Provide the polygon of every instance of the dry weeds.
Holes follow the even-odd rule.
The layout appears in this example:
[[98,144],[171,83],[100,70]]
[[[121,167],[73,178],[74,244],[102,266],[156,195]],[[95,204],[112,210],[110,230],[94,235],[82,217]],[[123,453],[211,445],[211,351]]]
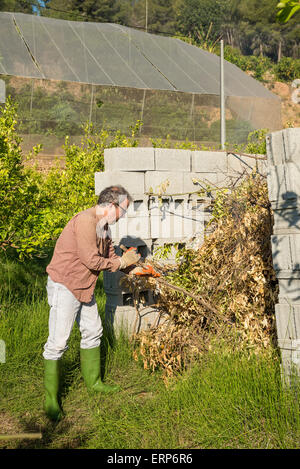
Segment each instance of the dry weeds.
[[213,231],[198,250],[185,249],[180,252],[181,258],[175,270],[171,271],[156,262],[154,266],[164,272],[164,280],[182,288],[204,300],[203,305],[190,297],[159,283],[159,279],[139,279],[126,277],[124,281],[128,287],[136,292],[149,287],[157,293],[157,305],[165,320],[162,324],[147,331],[142,331],[134,337],[137,345],[134,355],[137,360],[141,356],[145,368],[150,370],[163,369],[165,377],[169,377],[182,370],[197,356],[214,347],[217,341],[223,340],[232,349],[250,349],[257,352],[263,349],[272,350],[276,336],[274,309],[278,292],[277,280],[272,262],[271,239],[273,219],[269,201],[266,179],[255,172],[250,175],[234,190],[217,194],[214,203],[217,215],[213,219]]

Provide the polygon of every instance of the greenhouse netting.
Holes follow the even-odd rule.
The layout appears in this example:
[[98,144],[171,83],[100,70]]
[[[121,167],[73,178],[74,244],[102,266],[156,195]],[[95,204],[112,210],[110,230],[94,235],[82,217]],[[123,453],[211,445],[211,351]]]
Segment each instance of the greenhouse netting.
[[[113,131],[120,130],[126,134],[139,119],[144,123],[138,132],[141,138],[164,138],[168,135],[173,140],[189,140],[206,144],[220,144],[220,59],[217,55],[210,53],[176,38],[158,36],[116,24],[66,21],[18,13],[0,13],[0,74],[6,83],[6,95],[11,95],[19,104],[19,130],[29,147],[36,143],[43,143],[45,153],[57,154],[66,134],[75,140],[83,133],[82,126],[89,120],[98,128],[105,127]],[[239,144],[245,141],[249,132],[255,129],[264,128],[273,131],[281,128],[281,100],[257,81],[226,60],[224,65],[226,108],[226,141]]]

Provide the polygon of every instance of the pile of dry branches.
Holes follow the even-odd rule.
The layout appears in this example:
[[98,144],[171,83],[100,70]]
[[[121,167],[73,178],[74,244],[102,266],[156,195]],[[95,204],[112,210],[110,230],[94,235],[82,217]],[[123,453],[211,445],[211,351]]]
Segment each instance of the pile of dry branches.
[[[212,217],[213,229],[212,233],[206,236],[201,248],[196,251],[189,249],[181,250],[178,264],[175,270],[169,271],[161,265],[156,265],[161,271],[165,270],[163,280],[126,278],[127,286],[136,291],[151,288],[157,293],[157,305],[165,320],[162,324],[148,331],[142,331],[134,337],[138,345],[134,357],[142,357],[145,368],[153,370],[161,368],[168,377],[181,370],[196,356],[213,347],[216,341],[224,340],[233,348],[249,348],[255,351],[271,347],[274,343],[275,335],[274,309],[278,287],[272,262],[271,239],[273,219],[269,202],[266,179],[254,172],[245,179],[235,190],[217,194],[214,202],[215,210]],[[166,285],[165,281],[184,290],[185,294]]]

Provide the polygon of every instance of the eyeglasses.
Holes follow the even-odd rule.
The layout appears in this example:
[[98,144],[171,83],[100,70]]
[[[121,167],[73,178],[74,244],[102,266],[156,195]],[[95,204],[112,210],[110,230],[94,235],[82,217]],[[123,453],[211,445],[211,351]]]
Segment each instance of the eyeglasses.
[[126,210],[117,203],[114,203],[115,206],[119,207],[122,211],[122,215],[120,216],[124,216],[126,214],[127,210]]

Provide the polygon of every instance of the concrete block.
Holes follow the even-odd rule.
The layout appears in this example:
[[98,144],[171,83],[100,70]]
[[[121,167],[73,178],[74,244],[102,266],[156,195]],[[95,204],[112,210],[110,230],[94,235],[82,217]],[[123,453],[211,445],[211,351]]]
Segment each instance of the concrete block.
[[296,198],[294,199],[278,200],[270,202],[271,206],[271,207],[273,211],[282,210],[288,209],[296,207],[300,207],[300,198]]
[[129,206],[126,215],[120,219],[115,225],[111,225],[112,239],[115,240],[119,240],[122,238],[130,238],[130,237],[141,240],[150,238],[150,224],[148,206],[148,197],[141,195],[134,198],[133,202]]
[[300,340],[290,340],[288,339],[284,340],[278,339],[278,345],[280,349],[283,372],[283,374],[287,379],[290,383],[290,378],[295,377],[300,377]]
[[226,152],[199,151],[192,151],[192,164],[191,171],[193,172],[208,173],[212,172],[217,173],[227,173],[227,156]]
[[208,186],[215,188],[219,188],[219,174],[211,172],[212,173],[200,173],[193,172],[189,173],[183,173],[183,193],[190,193],[198,191],[203,192],[203,190],[207,190]]
[[259,160],[258,158],[257,163],[257,169],[258,173],[262,175],[263,176],[267,176],[268,168],[268,163],[267,159],[263,159]]
[[300,233],[298,234],[276,234],[271,236],[271,237],[273,264],[275,270],[300,270]]
[[269,198],[270,202],[277,201],[286,201],[291,199],[296,200],[300,198],[300,165],[293,163],[287,163],[275,166],[271,166],[268,168],[267,179]]
[[281,349],[281,376],[283,385],[289,388],[293,387],[294,385],[298,386],[299,379],[300,375],[300,367],[298,361],[299,353],[294,351],[289,350]]
[[266,140],[266,144],[267,156],[269,164],[274,166],[279,164],[283,164],[285,161],[285,150],[283,142],[283,134],[282,130],[281,130],[267,135]]
[[294,340],[298,339],[300,345],[300,305],[292,304],[276,304],[275,307],[276,323],[277,335],[278,339],[283,340]]
[[[237,153],[229,153],[228,156],[228,172],[231,173],[237,173],[239,174],[245,172],[250,173],[256,168],[258,168],[258,164],[256,159],[251,157],[243,156],[245,155],[240,155]],[[258,156],[263,157],[263,154]]]
[[[292,351],[299,351],[300,353],[300,339],[289,339],[285,338],[287,339],[278,339],[278,345],[280,348],[280,349]],[[300,359],[300,356],[299,357]]]
[[146,258],[147,256],[151,255],[152,243],[152,239],[141,239],[137,237],[129,236],[127,236],[114,240],[115,247],[115,251],[117,255],[121,256],[123,252],[119,246],[123,244],[126,248],[135,247],[136,247],[138,252],[141,254],[142,258]]
[[205,217],[203,204],[197,204],[197,207],[191,205],[191,204],[187,198],[181,198],[183,199],[178,198],[163,198],[161,202],[156,198],[151,198],[149,207],[150,217],[150,228],[151,238],[157,239],[159,238],[167,240],[173,239],[180,240],[192,236],[198,232],[204,232],[204,223]]
[[171,238],[174,230],[174,222],[172,214],[172,198],[162,198],[161,203],[156,197],[152,197],[149,204],[150,222],[150,238]]
[[135,195],[133,202],[129,205],[127,212],[127,215],[131,217],[142,216],[146,216],[148,213],[148,201],[149,197],[142,194],[138,195]]
[[126,275],[121,271],[113,272],[104,271],[103,274],[103,287],[105,292],[110,292],[115,291],[115,294],[123,292],[121,291],[123,290],[127,290],[122,287],[121,288],[120,283],[121,279]]
[[107,171],[103,172],[95,172],[95,194],[99,195],[102,190],[109,186],[114,185],[122,185],[131,195],[140,194],[144,194],[145,190],[144,179],[144,173],[140,172],[113,171],[112,171]]
[[300,129],[299,127],[297,128],[291,128],[285,129],[282,131],[283,135],[283,139],[285,150],[285,161],[286,163],[293,162],[298,165],[299,165],[300,161]]
[[204,239],[205,228],[208,220],[209,216],[205,211],[203,203],[200,200],[196,202],[189,201],[188,206],[186,210],[183,215],[184,239],[189,239],[195,236],[197,236]]
[[119,287],[115,289],[106,289],[105,293],[106,295],[106,305],[108,305],[115,308],[120,307],[133,307],[133,296],[131,292],[128,292],[122,291]]
[[191,168],[191,151],[189,150],[168,149],[156,148],[155,151],[155,171],[174,171],[176,172],[181,171],[186,172],[190,172]]
[[174,238],[183,239],[185,235],[185,227],[184,220],[186,216],[189,212],[189,203],[187,198],[183,198],[181,199],[177,198],[173,200],[173,205],[171,209],[173,212],[174,221],[173,228],[173,233],[172,233]]
[[287,271],[277,271],[276,275],[278,280],[279,290],[279,294],[278,298],[280,303],[285,304],[300,304],[300,271],[285,270]]
[[300,234],[300,206],[289,206],[289,204],[286,208],[276,209],[273,210],[274,222],[274,228],[273,230],[274,234],[288,234],[292,233],[296,234]]
[[139,315],[134,307],[115,307],[112,305],[107,304],[105,308],[105,322],[107,326],[114,330],[117,336],[122,331],[129,336],[144,330],[148,330],[153,327],[162,324],[166,320],[155,307],[147,306],[141,309]]
[[167,194],[184,193],[183,186],[183,172],[179,172],[157,171],[146,171],[145,176],[145,192],[150,192],[150,188],[154,193],[158,193],[158,191],[162,184],[169,182],[169,184],[166,189],[165,193]]
[[138,171],[155,170],[154,148],[148,147],[144,148],[138,147],[126,147],[124,148],[113,148],[104,150],[104,163],[105,171]]
[[267,135],[266,139],[267,155],[270,166],[271,165],[277,166],[285,163],[292,162],[299,164],[300,160],[300,128],[290,128],[282,130]]
[[150,218],[148,212],[144,215],[136,216],[134,217],[126,215],[113,225],[110,226],[113,240],[117,240],[123,238],[125,238],[129,236],[133,238],[137,238],[142,240],[150,238]]

